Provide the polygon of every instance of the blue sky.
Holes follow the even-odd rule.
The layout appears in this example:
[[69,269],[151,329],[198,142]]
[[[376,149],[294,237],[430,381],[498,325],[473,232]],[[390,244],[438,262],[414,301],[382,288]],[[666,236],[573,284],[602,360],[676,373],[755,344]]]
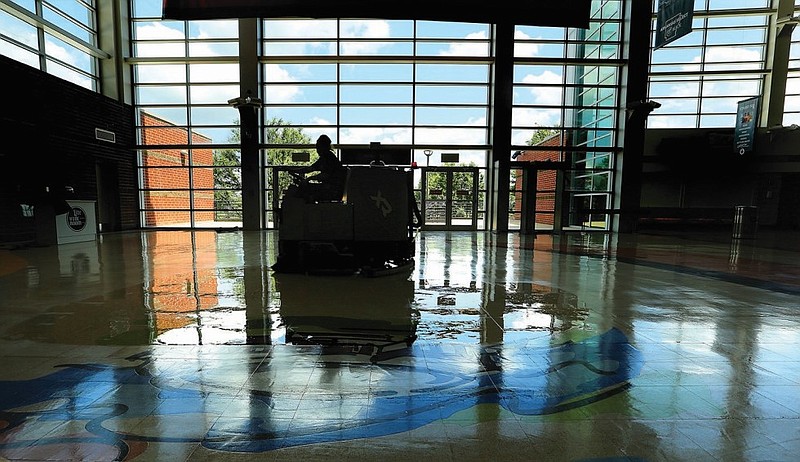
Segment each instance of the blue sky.
[[[353,144],[373,142],[410,144],[412,122],[437,126],[416,129],[416,143],[471,145],[486,144],[488,66],[480,62],[469,65],[419,64],[416,69],[417,88],[413,86],[415,68],[410,64],[312,64],[271,62],[265,65],[267,116],[281,117],[303,127],[312,137],[324,132],[336,138],[335,124],[343,125],[338,142]],[[138,23],[133,34],[142,40],[135,53],[140,57],[185,57],[185,38],[209,40],[190,44],[189,56],[217,58],[211,62],[185,66],[173,64],[137,66],[139,82],[175,84],[141,89],[138,96],[147,109],[179,125],[188,122],[187,112],[178,108],[155,107],[159,104],[191,104],[192,123],[217,142],[226,142],[229,128],[212,129],[207,126],[229,124],[239,116],[233,108],[219,106],[239,95],[236,37],[239,25],[233,20],[188,22],[160,21]],[[652,54],[654,69],[675,73],[698,71],[703,61],[706,69],[739,70],[761,68],[764,16],[709,19],[709,27],[734,27],[709,32],[709,47],[702,56],[699,30]],[[702,110],[709,114],[700,123],[724,126],[731,125],[736,101],[759,93],[759,74],[748,74],[735,78],[704,82],[701,90],[696,80],[655,78],[651,95],[663,105],[649,120],[652,127],[693,126],[702,91]],[[561,113],[563,66],[518,65],[515,72],[514,125],[531,127],[563,124]],[[342,20],[339,54],[346,56],[410,56],[413,52],[414,23],[410,21]],[[488,56],[489,25],[417,21],[417,56],[474,58]],[[296,55],[324,56],[336,54],[337,21],[313,21],[275,21],[266,21],[267,56]],[[518,27],[517,57],[562,57],[564,53],[561,28]],[[53,37],[47,38],[46,53],[79,68],[90,69],[90,60],[82,53]],[[1,33],[36,48],[36,29],[0,11]],[[709,10],[767,6],[768,0],[708,0]],[[160,17],[160,0],[133,1],[135,17]],[[88,14],[79,1],[58,0],[51,3],[80,19]],[[30,63],[31,56],[0,40],[0,52]],[[45,17],[82,39],[81,30],[49,12]],[[790,79],[788,94],[800,95],[799,78]],[[527,129],[514,132],[514,143],[523,144],[529,135]],[[789,97],[787,110],[799,111],[797,97]],[[14,0],[19,5],[32,9],[33,0]],[[353,105],[336,111],[337,100]],[[705,8],[706,0],[696,0],[695,8]],[[355,81],[373,83],[366,86],[346,85]],[[76,75],[64,69],[64,76],[74,80]],[[382,103],[402,106],[375,108]],[[444,108],[434,106],[449,104],[464,106]],[[702,21],[696,17],[694,27],[702,27]],[[793,56],[797,59],[798,47],[794,47]],[[187,96],[185,81],[191,84]],[[410,105],[416,100],[416,114]],[[337,77],[343,84],[337,90]]]

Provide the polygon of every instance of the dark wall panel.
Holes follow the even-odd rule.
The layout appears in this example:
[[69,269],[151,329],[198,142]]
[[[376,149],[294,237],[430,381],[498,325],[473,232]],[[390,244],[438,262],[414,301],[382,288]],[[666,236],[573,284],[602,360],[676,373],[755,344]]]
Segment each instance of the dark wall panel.
[[[0,211],[5,219],[0,221],[0,242],[33,240],[34,235],[33,220],[24,216],[20,204],[35,205],[44,201],[56,201],[66,198],[98,200],[97,171],[112,172],[113,178],[104,178],[104,183],[116,185],[115,194],[105,195],[98,209],[115,210],[109,222],[104,215],[104,229],[117,230],[138,228],[137,182],[134,143],[133,108],[0,55],[0,66],[3,70],[3,84],[0,88],[0,168]],[[114,143],[96,139],[95,130],[99,128],[114,133],[116,139]],[[74,193],[68,193],[66,187],[71,187]]]

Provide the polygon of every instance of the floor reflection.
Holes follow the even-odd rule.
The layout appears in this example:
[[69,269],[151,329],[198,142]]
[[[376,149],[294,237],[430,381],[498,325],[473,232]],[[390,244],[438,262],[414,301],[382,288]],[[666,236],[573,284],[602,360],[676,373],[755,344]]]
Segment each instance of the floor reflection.
[[[408,273],[379,278],[290,275],[273,273],[267,266],[244,264],[248,255],[269,255],[272,250],[260,235],[244,234],[207,235],[218,239],[198,252],[202,239],[184,237],[184,243],[173,242],[174,248],[160,245],[161,253],[152,253],[150,262],[145,262],[151,276],[145,291],[147,304],[154,314],[156,342],[168,344],[268,344],[273,342],[331,344],[346,342],[354,346],[356,337],[363,337],[362,342],[385,335],[390,338],[374,342],[381,344],[410,344],[418,336],[424,339],[448,339],[495,343],[503,342],[503,331],[524,332],[567,330],[589,314],[574,294],[543,284],[505,281],[509,258],[507,243],[488,243],[483,235],[475,234],[468,240],[428,237],[421,240],[417,255],[418,264]],[[161,260],[166,264],[182,264],[192,272],[182,275],[166,269],[164,279],[157,277]],[[212,263],[214,258],[228,262],[230,267]],[[494,328],[496,335],[485,335]]]
[[[790,460],[800,446],[800,410],[796,398],[800,377],[796,353],[800,340],[796,295],[800,271],[789,271],[797,254],[762,251],[752,246],[687,242],[655,236],[570,236],[561,238],[475,233],[422,233],[417,243],[416,265],[409,273],[380,278],[277,275],[268,269],[276,256],[274,233],[128,232],[107,237],[94,245],[0,253],[0,344],[5,367],[0,374],[0,458],[15,460],[194,460],[247,458],[255,453],[274,460],[334,457],[347,460],[431,456],[444,460],[520,459],[569,460],[609,457],[648,460]],[[770,271],[758,274],[751,261]]]
[[375,361],[398,355],[411,346],[416,339],[419,313],[414,304],[414,284],[406,272],[377,278],[353,277],[310,276],[295,274],[274,274],[277,295],[280,299],[280,316],[287,343],[301,345],[321,345],[326,347],[326,351],[348,351],[369,356]]

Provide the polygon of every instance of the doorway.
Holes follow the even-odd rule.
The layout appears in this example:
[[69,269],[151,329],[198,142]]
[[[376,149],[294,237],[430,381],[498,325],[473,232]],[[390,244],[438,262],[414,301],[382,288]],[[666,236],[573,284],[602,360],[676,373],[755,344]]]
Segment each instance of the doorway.
[[512,223],[515,214],[519,224],[519,229],[522,234],[529,234],[546,233],[559,234],[563,229],[564,218],[562,213],[565,193],[564,183],[566,164],[562,162],[548,161],[534,161],[532,162],[513,162],[511,166],[514,178],[511,202]]
[[423,218],[423,229],[434,230],[478,230],[478,213],[480,176],[478,167],[424,167],[422,171],[421,200],[421,210]]

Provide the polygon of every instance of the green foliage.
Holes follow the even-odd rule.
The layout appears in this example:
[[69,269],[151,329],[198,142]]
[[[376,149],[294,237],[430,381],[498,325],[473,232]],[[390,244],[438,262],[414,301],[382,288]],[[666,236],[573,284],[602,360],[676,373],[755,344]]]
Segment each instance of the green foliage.
[[555,134],[559,133],[560,129],[550,128],[542,128],[534,131],[531,137],[526,144],[529,146],[534,146],[538,145]]
[[[242,218],[238,212],[225,212],[225,210],[241,210],[241,153],[240,149],[229,148],[214,150],[214,184],[215,208],[218,209],[217,216],[218,220],[232,219],[237,220]],[[267,122],[266,137],[266,143],[286,145],[305,145],[312,144],[311,138],[303,132],[302,128],[295,128],[281,118],[274,118]],[[293,165],[291,158],[296,149],[267,149],[267,164],[272,166],[281,165]],[[227,140],[229,144],[240,144],[241,140],[238,118]],[[289,177],[285,175],[279,179],[279,191],[285,189],[291,181]],[[312,162],[317,155],[312,153]]]
[[[485,198],[485,180],[483,171],[479,169],[478,180],[478,196],[476,199],[472,193],[474,176],[472,171],[458,171],[452,172],[452,192],[453,198],[458,200],[453,205],[453,218],[469,218],[471,215],[471,202],[477,199],[478,204],[482,204]],[[447,172],[427,172],[427,186],[429,194],[428,200],[444,200],[437,195],[431,195],[429,191],[434,190],[446,191],[447,185]],[[474,161],[468,164],[453,164],[445,165],[448,167],[476,167]],[[468,191],[469,195],[458,195],[457,191]],[[420,184],[417,188],[421,188]]]
[[[241,154],[239,149],[218,149],[213,152],[214,160],[214,197],[216,213],[216,219],[221,221],[230,220],[236,221],[241,219],[240,213],[235,212],[242,209],[241,196]],[[240,142],[240,131],[238,127],[232,129],[227,141],[232,144]]]
[[[306,145],[314,143],[308,135],[304,133],[302,128],[291,127],[287,122],[280,118],[273,118],[267,123],[266,132],[266,143],[270,144],[287,145]],[[284,149],[280,148],[267,150],[267,165],[274,166],[297,165],[305,165],[307,162],[299,163],[292,161],[292,153],[297,152],[302,152],[301,150],[289,148]],[[274,177],[270,174],[266,179],[268,188],[272,189],[276,197],[280,197],[283,191],[290,185],[292,180],[288,174],[282,172],[278,177],[278,184],[274,185]],[[314,162],[318,156],[315,150],[304,150],[310,153],[310,162]]]
[[[472,180],[473,176],[471,172],[453,172],[453,190],[472,190]],[[435,172],[429,172],[427,179],[428,189],[439,189],[444,190],[446,187],[446,174],[443,172],[439,173]],[[479,172],[479,184],[478,189],[482,191],[485,187],[483,170]],[[450,167],[474,167],[476,166],[474,162],[468,163],[470,164],[446,165]]]

